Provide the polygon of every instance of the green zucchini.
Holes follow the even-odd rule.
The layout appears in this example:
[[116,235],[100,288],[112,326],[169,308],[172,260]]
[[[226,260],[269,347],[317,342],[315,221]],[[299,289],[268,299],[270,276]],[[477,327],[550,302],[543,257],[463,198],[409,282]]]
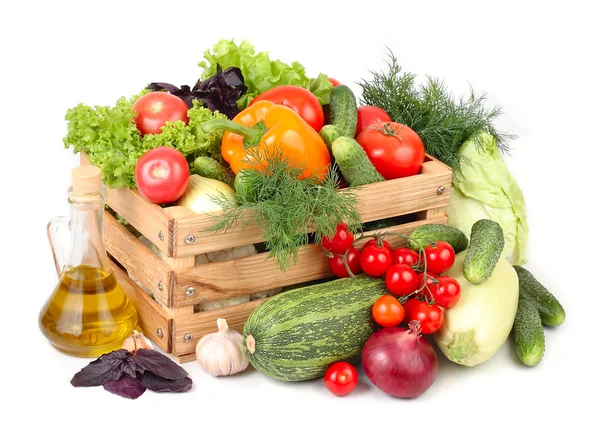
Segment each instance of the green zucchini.
[[535,278],[529,271],[522,267],[518,266],[514,266],[519,278],[520,291],[521,295],[527,298],[533,302],[539,312],[543,325],[552,326],[559,326],[564,322],[566,315],[565,310],[555,297],[539,282]]
[[384,178],[379,174],[362,147],[355,139],[347,137],[340,137],[335,140],[332,145],[332,152],[335,160],[346,182],[351,186],[359,186],[384,181]]
[[541,319],[538,311],[534,302],[524,296],[520,296],[516,315],[513,327],[513,336],[516,348],[518,358],[527,366],[535,366],[541,361],[545,350],[545,337]]
[[470,242],[467,252],[463,268],[463,276],[470,282],[474,284],[479,284],[485,282],[491,275],[501,256],[504,246],[504,239],[502,227],[497,222],[487,219],[481,219],[472,226]]
[[381,278],[374,278],[364,275],[359,275],[353,278],[345,278],[284,292],[270,298],[256,308],[249,317],[243,329],[243,343],[248,360],[258,371],[270,377],[285,381],[302,381],[322,377],[331,364],[338,361],[358,361],[364,344],[377,327],[373,320],[371,310],[374,303],[378,298],[386,293],[385,281]]
[[350,88],[344,85],[340,85],[333,88],[331,95],[329,107],[330,111],[330,119],[329,123],[337,127],[343,136],[354,138],[355,136],[357,124],[357,103],[354,95]]
[[449,243],[457,254],[467,249],[469,241],[466,235],[460,230],[456,228],[441,224],[426,224],[418,227],[410,234],[410,238],[408,242],[408,246],[415,250],[426,247],[430,242],[443,241]]

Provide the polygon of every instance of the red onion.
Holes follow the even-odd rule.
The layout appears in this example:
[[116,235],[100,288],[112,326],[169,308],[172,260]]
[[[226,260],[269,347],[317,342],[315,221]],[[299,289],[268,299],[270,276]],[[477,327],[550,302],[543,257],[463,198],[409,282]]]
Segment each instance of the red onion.
[[412,320],[409,324],[409,329],[401,327],[391,327],[380,330],[373,334],[364,345],[362,352],[362,365],[369,380],[376,386],[387,394],[401,398],[414,398],[425,392],[434,382],[438,372],[438,362],[436,354],[430,343],[420,335],[420,323]]

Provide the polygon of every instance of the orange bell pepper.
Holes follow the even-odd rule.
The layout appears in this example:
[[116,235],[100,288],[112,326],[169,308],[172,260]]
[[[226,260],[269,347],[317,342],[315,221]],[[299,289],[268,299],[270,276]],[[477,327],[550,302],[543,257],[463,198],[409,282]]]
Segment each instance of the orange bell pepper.
[[253,147],[258,147],[258,156],[272,154],[276,151],[280,152],[292,167],[304,168],[300,178],[306,178],[314,175],[324,180],[328,173],[331,162],[330,154],[326,145],[320,136],[312,127],[290,108],[267,101],[259,101],[242,111],[232,120],[213,119],[202,124],[202,130],[206,132],[212,132],[216,130],[225,130],[222,141],[222,157],[228,163],[235,174],[245,168],[261,169],[259,164],[252,164],[254,151]]

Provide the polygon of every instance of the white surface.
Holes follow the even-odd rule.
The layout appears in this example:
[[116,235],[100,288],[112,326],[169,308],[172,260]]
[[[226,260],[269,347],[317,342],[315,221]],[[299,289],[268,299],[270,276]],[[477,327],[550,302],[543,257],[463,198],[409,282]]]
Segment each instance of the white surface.
[[[598,110],[600,69],[597,62],[600,37],[592,1],[546,2],[439,2],[347,2],[335,5],[325,1],[277,2],[227,2],[164,2],[96,2],[28,2],[3,3],[0,29],[2,97],[0,101],[2,157],[0,175],[4,193],[1,216],[2,334],[0,389],[5,400],[0,422],[15,428],[90,431],[144,424],[150,430],[215,430],[237,430],[379,430],[556,430],[569,426],[587,425],[586,430],[599,430],[594,411],[599,383],[597,333],[598,302],[597,259],[598,224],[597,211],[599,151]],[[363,375],[356,393],[341,399],[329,394],[320,381],[296,384],[278,383],[255,372],[228,379],[215,379],[204,374],[194,362],[185,365],[196,385],[189,394],[145,394],[134,403],[98,389],[74,389],[69,383],[70,377],[89,361],[62,356],[48,345],[37,328],[37,313],[55,285],[56,277],[45,233],[46,222],[54,215],[67,213],[66,192],[75,158],[62,146],[65,110],[78,104],[111,104],[122,95],[132,95],[152,80],[193,84],[201,72],[196,65],[204,52],[221,38],[249,39],[259,50],[270,50],[273,58],[301,62],[313,76],[322,71],[348,84],[370,76],[367,71],[383,67],[387,44],[408,71],[442,76],[460,94],[470,82],[475,89],[488,91],[490,101],[506,108],[498,126],[519,135],[508,163],[526,197],[530,230],[528,268],[555,293],[568,311],[564,326],[546,331],[547,351],[541,365],[531,370],[519,364],[509,343],[490,361],[471,370],[442,360],[439,377],[430,390],[417,400],[406,401],[389,398],[370,385]]]

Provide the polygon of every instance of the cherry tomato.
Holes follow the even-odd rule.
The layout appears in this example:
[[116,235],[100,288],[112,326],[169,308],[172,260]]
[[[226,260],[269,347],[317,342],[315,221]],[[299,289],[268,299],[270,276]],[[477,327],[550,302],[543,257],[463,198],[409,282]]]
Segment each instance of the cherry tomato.
[[145,94],[134,103],[132,109],[137,115],[134,120],[137,128],[143,136],[147,134],[159,134],[162,132],[161,128],[168,122],[174,122],[180,120],[187,124],[189,121],[187,114],[188,110],[188,106],[183,100],[176,96],[166,92],[158,91]]
[[421,325],[421,330],[423,334],[433,334],[442,326],[444,317],[442,309],[436,305],[431,305],[426,302],[420,302],[419,304],[413,307],[411,314],[411,320],[418,320]]
[[260,94],[251,101],[250,105],[262,100],[267,100],[277,104],[283,105],[292,109],[310,125],[315,131],[319,132],[325,122],[323,109],[317,97],[308,90],[300,86],[288,85],[282,85],[266,91]]
[[[335,275],[341,278],[349,277],[346,267],[344,263],[344,259],[343,255],[335,254],[329,260],[329,264],[331,269]],[[353,247],[348,250],[346,257],[347,262],[351,272],[355,275],[361,273],[360,260],[360,251]]]
[[399,123],[391,122],[375,123],[364,130],[355,138],[363,148],[378,172],[387,180],[415,175],[420,172],[425,156],[424,146],[420,137],[409,127]]
[[454,250],[451,245],[443,241],[437,241],[434,245],[430,244],[425,247],[424,251],[426,259],[427,271],[430,272],[440,274],[449,270],[455,262],[455,255]]
[[410,297],[403,305],[405,312],[404,322],[408,324],[408,322],[410,322],[412,314],[413,309],[419,304],[421,303],[421,301],[414,297]]
[[352,246],[354,241],[354,237],[348,230],[346,222],[338,224],[336,232],[333,237],[329,238],[327,237],[323,237],[321,243],[323,247],[327,250],[338,254],[342,254],[346,251]]
[[354,366],[346,362],[336,362],[328,368],[325,374],[324,379],[326,386],[330,392],[337,396],[345,396],[352,392],[358,383],[358,374]]
[[426,298],[431,299],[433,290],[437,283],[439,276],[428,272],[425,279],[425,274],[420,271],[417,275],[419,280],[418,284],[418,288],[422,288],[425,282],[425,287],[423,288],[422,293]]
[[[364,244],[361,250],[365,250],[367,247],[372,246],[376,246],[379,244],[378,243],[377,239],[371,239]],[[392,253],[393,251],[393,249],[389,243],[384,240],[382,241],[382,245]]]
[[375,246],[369,246],[362,251],[360,261],[361,267],[366,274],[373,277],[378,277],[382,275],[387,271],[391,264],[391,254],[387,248]]
[[405,314],[405,310],[398,300],[393,295],[383,295],[375,303],[372,310],[373,317],[378,324],[383,327],[391,327],[396,326],[403,321]]
[[139,192],[149,200],[157,204],[165,204],[173,202],[180,198],[186,190],[190,174],[188,164],[184,156],[177,150],[171,147],[163,146],[152,149],[145,153],[137,162],[135,170],[135,179]]
[[449,308],[455,305],[460,298],[461,293],[460,288],[460,284],[454,278],[447,276],[438,276],[438,283],[431,289],[433,299],[438,306],[445,308]]
[[419,286],[419,278],[414,270],[406,264],[394,264],[387,270],[385,280],[387,289],[393,294],[397,296],[406,296],[414,292]]
[[410,266],[414,265],[419,263],[419,254],[415,251],[411,249],[405,247],[401,247],[396,249],[392,252],[392,260],[393,264],[406,264]]
[[337,79],[330,77],[328,79],[334,87],[341,85],[341,84]]
[[357,125],[355,137],[357,137],[363,130],[372,125],[384,122],[391,122],[392,120],[388,113],[382,109],[376,106],[359,106],[357,112]]

